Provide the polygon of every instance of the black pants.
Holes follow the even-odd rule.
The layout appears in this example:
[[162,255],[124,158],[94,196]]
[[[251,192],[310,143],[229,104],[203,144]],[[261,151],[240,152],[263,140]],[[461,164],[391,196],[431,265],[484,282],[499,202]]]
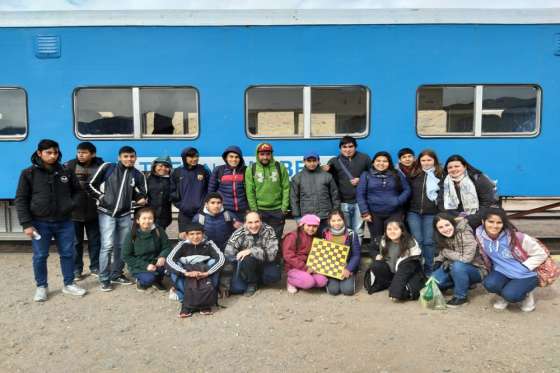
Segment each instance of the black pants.
[[391,219],[392,220],[396,220],[403,221],[404,217],[402,212],[398,212],[390,215],[385,215],[373,214],[373,222],[367,222],[369,232],[370,232],[371,241],[370,248],[370,254],[374,259],[379,251],[378,245],[381,238],[384,235],[386,222]]
[[388,264],[384,261],[375,260],[372,265],[372,269],[375,276],[373,288],[373,292],[378,292],[389,288],[389,296],[401,300],[418,299],[420,291],[424,285],[424,277],[419,260],[406,260],[399,264],[398,269],[393,275]]
[[90,221],[84,222],[74,221],[75,235],[75,241],[74,245],[75,249],[75,272],[82,273],[84,265],[83,258],[84,230],[87,234],[88,242],[88,248],[90,263],[89,270],[99,270],[99,259],[101,243],[101,239],[98,218]]
[[260,210],[259,213],[261,217],[261,221],[271,226],[274,230],[277,238],[279,242],[282,240],[285,223],[284,213],[280,210]]
[[189,224],[191,224],[194,217],[194,214],[185,214],[179,211],[178,216],[178,225],[179,233],[184,232]]

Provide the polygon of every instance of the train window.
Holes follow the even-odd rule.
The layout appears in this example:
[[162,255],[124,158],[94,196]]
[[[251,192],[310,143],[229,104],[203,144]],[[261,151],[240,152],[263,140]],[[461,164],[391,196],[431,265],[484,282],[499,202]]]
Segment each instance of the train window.
[[140,113],[142,125],[142,134],[144,137],[149,136],[181,136],[194,137],[198,135],[199,129],[197,91],[192,88],[140,88]]
[[134,133],[133,116],[132,89],[128,88],[80,88],[75,93],[75,109],[78,134],[83,137],[106,137],[110,136],[127,137],[133,137]]
[[467,86],[423,86],[418,89],[417,98],[417,133],[424,137],[435,137],[448,136],[452,137],[533,136],[538,133],[540,116],[540,101],[541,91],[539,87],[532,85],[471,85]]
[[252,87],[246,92],[247,114],[248,130],[250,135],[257,137],[303,137],[303,87]]
[[247,132],[250,137],[281,138],[315,138],[338,137],[348,134],[363,136],[367,135],[367,126],[369,118],[369,92],[367,88],[360,86],[260,86],[248,88],[246,92],[246,118]]
[[0,140],[6,140],[23,139],[27,133],[27,99],[26,92],[20,88],[0,88]]
[[319,88],[311,87],[311,137],[319,137],[352,134],[362,134],[366,131],[367,125],[367,112],[368,108],[367,101],[367,90],[363,87],[335,87]]

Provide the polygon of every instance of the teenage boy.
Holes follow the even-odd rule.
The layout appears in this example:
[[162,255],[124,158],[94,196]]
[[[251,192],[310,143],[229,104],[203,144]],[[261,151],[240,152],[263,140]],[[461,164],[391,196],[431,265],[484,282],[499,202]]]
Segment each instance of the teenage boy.
[[90,142],[83,142],[78,144],[77,149],[76,158],[65,163],[65,166],[73,172],[79,182],[81,189],[78,195],[78,201],[72,212],[72,219],[74,223],[75,233],[75,268],[74,272],[76,281],[81,278],[84,267],[83,256],[84,234],[84,230],[87,234],[89,259],[90,263],[89,268],[90,273],[98,276],[99,268],[100,234],[96,200],[87,194],[87,186],[89,181],[103,163],[102,159],[96,156],[96,146]]
[[370,157],[363,153],[357,151],[358,145],[354,137],[348,136],[344,136],[339,143],[340,154],[336,157],[331,158],[323,168],[325,171],[329,171],[333,176],[338,188],[341,201],[341,209],[344,214],[347,226],[360,236],[360,241],[363,239],[363,222],[356,198],[356,189],[362,172],[367,171],[371,168],[371,161]]
[[87,291],[74,283],[74,225],[71,218],[73,207],[80,191],[79,182],[71,171],[62,167],[60,160],[62,156],[57,142],[46,138],[38,143],[37,151],[31,157],[32,166],[23,170],[20,176],[16,193],[15,203],[19,221],[26,235],[32,239],[33,260],[33,268],[37,288],[34,297],[34,301],[46,301],[48,297],[47,262],[51,240],[54,236],[60,258],[60,262],[64,285],[62,292],[69,295],[83,296]]
[[171,188],[170,175],[172,168],[172,163],[169,156],[157,157],[152,163],[151,171],[147,178],[148,192],[148,205],[153,208],[155,212],[155,224],[164,229],[164,230],[171,224],[172,220],[171,195]]
[[101,235],[101,243],[99,277],[101,291],[111,291],[113,284],[129,285],[133,283],[123,275],[124,262],[122,258],[122,249],[125,238],[131,227],[131,216],[136,208],[146,204],[147,192],[147,185],[145,175],[135,168],[136,156],[135,150],[129,146],[123,146],[119,151],[118,163],[103,163],[88,184],[89,191],[98,200],[99,223]]
[[403,148],[398,151],[398,156],[399,162],[397,167],[404,175],[408,177],[414,165],[415,161],[415,155],[413,150],[409,148]]
[[171,178],[171,199],[179,211],[178,218],[179,232],[179,236],[182,240],[186,238],[186,227],[191,223],[194,216],[200,209],[208,190],[208,185],[210,174],[207,168],[199,164],[199,153],[197,149],[192,147],[188,147],[183,150],[181,154],[183,165],[184,166],[174,169]]
[[309,152],[304,157],[304,168],[293,177],[291,184],[291,191],[290,195],[292,214],[296,220],[307,214],[313,214],[319,216],[321,223],[319,227],[319,233],[323,229],[327,227],[327,217],[332,210],[340,207],[340,200],[337,186],[331,174],[319,167],[320,161],[319,155],[314,152]]

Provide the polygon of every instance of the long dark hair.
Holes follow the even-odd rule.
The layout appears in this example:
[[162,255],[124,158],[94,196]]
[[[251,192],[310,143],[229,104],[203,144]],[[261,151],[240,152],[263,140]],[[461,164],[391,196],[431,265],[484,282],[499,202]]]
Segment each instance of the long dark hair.
[[505,231],[509,236],[511,241],[514,245],[518,246],[519,242],[517,241],[517,237],[516,233],[518,230],[514,224],[512,223],[504,210],[500,208],[491,207],[484,209],[482,216],[483,224],[483,228],[485,230],[484,223],[489,217],[493,215],[498,216],[502,220],[503,226],[502,231]]
[[139,224],[136,222],[143,213],[151,213],[155,221],[156,214],[154,209],[150,207],[146,206],[148,207],[143,207],[137,210],[134,215],[134,218],[131,230],[131,238],[133,242],[135,241],[137,236],[137,232],[140,228]]
[[328,215],[327,217],[327,221],[329,225],[329,229],[331,228],[330,225],[330,221],[332,217],[337,215],[343,220],[345,228],[346,231],[347,227],[347,223],[343,212],[340,208],[336,208],[332,210],[331,210]]
[[[300,235],[301,233],[305,234],[307,233],[303,232],[304,225],[302,224],[301,226],[297,228],[296,233],[295,251],[297,252],[298,250],[298,248],[301,242]],[[313,236],[311,236],[312,241],[314,239],[312,238],[319,237],[320,233],[318,228],[317,230]]]
[[395,180],[396,188],[399,193],[403,191],[401,190],[403,189],[400,177],[398,173],[399,171],[395,169],[393,161],[391,155],[386,151],[380,151],[376,153],[375,153],[373,157],[372,158],[372,163],[371,167],[374,171],[376,169],[375,168],[373,164],[376,158],[381,157],[385,157],[388,161],[389,165],[386,171],[383,171],[393,176],[394,180]]
[[414,165],[411,171],[409,177],[414,178],[422,174],[423,170],[420,161],[422,157],[427,156],[434,160],[434,167],[435,171],[434,173],[436,177],[441,178],[443,174],[443,171],[438,159],[437,155],[434,150],[430,149],[425,149],[420,152]]
[[[444,213],[439,213],[434,217],[433,222],[433,229],[434,233],[433,235],[436,246],[439,250],[441,250],[449,247],[449,241],[455,238],[458,232],[457,229],[457,222],[454,216],[448,213],[442,212]],[[452,237],[445,237],[438,231],[437,227],[437,223],[442,220],[449,221],[453,227],[454,231]]]
[[446,162],[444,167],[443,174],[444,178],[448,174],[447,169],[449,163],[454,161],[458,161],[463,164],[463,165],[466,169],[469,175],[478,174],[482,174],[482,172],[476,168],[472,166],[469,162],[467,162],[465,158],[460,155],[456,154],[449,156]]
[[408,250],[415,245],[414,239],[407,230],[405,225],[403,221],[399,219],[389,219],[385,225],[385,231],[384,236],[385,244],[381,248],[381,255],[385,257],[388,253],[388,246],[387,241],[391,241],[387,234],[386,235],[387,228],[391,223],[397,224],[401,231],[401,236],[399,240],[399,246],[400,250],[399,255],[401,258],[406,252]]

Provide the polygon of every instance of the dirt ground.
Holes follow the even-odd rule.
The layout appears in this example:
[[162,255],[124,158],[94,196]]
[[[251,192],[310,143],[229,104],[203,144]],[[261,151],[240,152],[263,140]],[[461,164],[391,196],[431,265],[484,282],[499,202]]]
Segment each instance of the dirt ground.
[[0,257],[4,270],[0,272],[1,293],[0,314],[0,372],[104,372],[108,371],[139,372],[223,372],[343,372],[560,372],[560,283],[536,291],[537,311],[526,314],[513,305],[506,311],[496,311],[491,307],[492,296],[485,293],[480,286],[471,293],[471,302],[459,309],[439,311],[424,310],[417,302],[392,303],[385,292],[370,296],[361,289],[357,295],[333,297],[319,290],[289,295],[283,287],[260,289],[254,297],[233,296],[223,301],[224,308],[209,316],[196,315],[190,319],[177,319],[178,303],[167,298],[167,294],[153,290],[143,293],[136,291],[135,286],[121,286],[108,293],[99,292],[96,278],[90,276],[79,282],[90,291],[82,298],[63,295],[57,254],[51,254],[49,265],[50,294],[47,303],[32,302],[34,287],[30,253],[3,253]]

